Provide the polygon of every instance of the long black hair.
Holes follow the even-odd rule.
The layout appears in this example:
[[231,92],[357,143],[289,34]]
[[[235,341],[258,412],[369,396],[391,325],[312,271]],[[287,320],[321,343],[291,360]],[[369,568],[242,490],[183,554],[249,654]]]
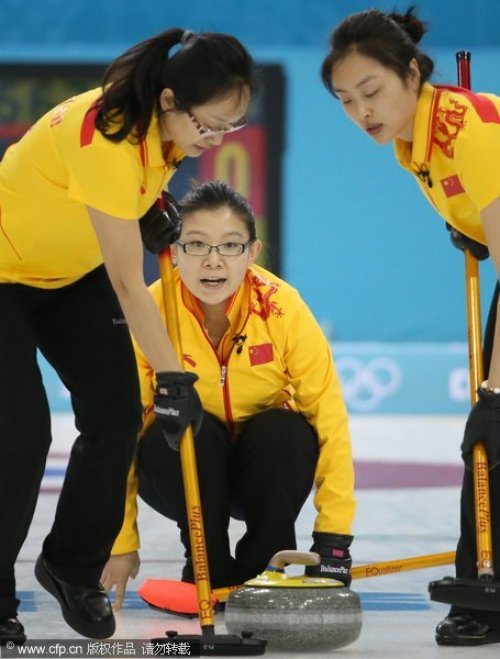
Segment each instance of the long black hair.
[[330,38],[330,49],[322,64],[321,77],[326,88],[333,94],[331,75],[333,66],[351,52],[357,52],[376,61],[395,72],[402,81],[406,83],[410,74],[409,64],[413,58],[417,61],[420,72],[420,85],[430,78],[434,68],[434,61],[416,46],[427,31],[427,24],[419,19],[415,14],[415,7],[411,5],[403,15],[395,12],[385,13],[375,8],[347,16],[333,31]]
[[115,142],[123,141],[133,131],[138,140],[143,139],[147,132],[154,112],[160,112],[159,98],[163,89],[170,88],[174,92],[176,109],[183,110],[215,100],[234,90],[239,90],[242,95],[246,87],[253,93],[256,85],[255,66],[252,58],[243,45],[233,36],[215,33],[192,33],[179,28],[172,28],[133,46],[112,62],[106,71],[102,82],[103,94],[96,122],[97,127],[105,137]]

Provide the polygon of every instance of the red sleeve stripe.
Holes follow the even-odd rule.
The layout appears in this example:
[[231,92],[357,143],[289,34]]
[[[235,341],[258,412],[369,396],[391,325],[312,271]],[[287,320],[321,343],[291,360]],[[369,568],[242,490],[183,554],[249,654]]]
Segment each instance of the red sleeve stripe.
[[493,102],[487,97],[481,94],[475,94],[466,89],[458,87],[435,85],[436,87],[458,93],[466,97],[476,111],[480,119],[485,123],[500,123],[500,116],[497,108]]
[[95,121],[99,110],[99,101],[95,101],[91,106],[85,115],[81,126],[80,139],[80,146],[84,147],[92,143],[93,137],[96,129],[95,125]]
[[496,107],[489,97],[477,94],[470,94],[468,97],[481,120],[485,123],[500,123],[500,116]]
[[146,167],[148,163],[148,158],[147,145],[145,141],[146,140],[141,140],[140,143],[140,153],[141,163],[143,167]]

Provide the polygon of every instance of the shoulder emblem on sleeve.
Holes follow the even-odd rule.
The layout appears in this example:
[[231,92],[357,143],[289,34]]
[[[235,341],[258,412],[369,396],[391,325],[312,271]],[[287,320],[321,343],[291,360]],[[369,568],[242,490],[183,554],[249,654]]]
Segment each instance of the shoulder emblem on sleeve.
[[50,119],[50,123],[49,124],[51,128],[59,124],[63,121],[64,116],[69,106],[75,100],[74,97],[62,103],[55,108]]

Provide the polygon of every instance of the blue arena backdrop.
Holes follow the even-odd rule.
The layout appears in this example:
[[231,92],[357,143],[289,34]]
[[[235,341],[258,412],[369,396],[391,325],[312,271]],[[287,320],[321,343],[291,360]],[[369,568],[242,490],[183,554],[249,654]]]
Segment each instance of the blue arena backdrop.
[[[285,129],[285,78],[281,64],[263,64],[258,67],[259,90],[251,102],[248,113],[249,125],[242,131],[227,135],[222,146],[195,159],[189,158],[182,163],[170,186],[170,190],[177,198],[183,195],[195,181],[218,179],[229,183],[249,200],[256,215],[258,236],[264,241],[264,249],[259,262],[279,274],[281,269],[280,248],[282,159]],[[0,64],[0,158],[8,146],[19,139],[40,116],[62,101],[87,89],[99,86],[106,65],[95,64]],[[153,256],[145,254],[145,276],[148,284],[158,277],[157,261]]]
[[[358,343],[334,342],[335,360],[349,411],[360,414],[434,414],[465,413],[469,405],[466,344]],[[266,64],[261,67],[261,89],[249,108],[249,126],[244,130],[227,136],[222,146],[196,159],[186,159],[172,181],[171,191],[178,197],[188,190],[193,180],[222,179],[229,182],[249,199],[256,213],[258,224],[258,233],[266,245],[262,264],[279,274],[282,266],[280,255],[281,186],[285,128],[285,77],[280,65]],[[0,64],[0,157],[8,145],[18,140],[39,116],[61,101],[79,92],[99,85],[105,66],[76,64],[39,65],[33,64]],[[67,412],[71,410],[69,394],[52,369],[40,354],[39,361],[52,412]],[[156,259],[147,255],[145,262],[146,280],[151,281],[157,277]]]

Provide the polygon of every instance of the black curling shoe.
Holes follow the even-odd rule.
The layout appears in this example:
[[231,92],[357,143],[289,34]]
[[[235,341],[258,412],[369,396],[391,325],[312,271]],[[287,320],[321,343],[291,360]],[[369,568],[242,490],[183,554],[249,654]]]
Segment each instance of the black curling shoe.
[[500,642],[500,631],[493,630],[486,624],[477,620],[471,614],[463,614],[461,615],[452,615],[448,616],[437,625],[435,633],[435,639],[438,645],[461,646],[473,646]]
[[93,586],[85,586],[70,584],[58,578],[53,574],[47,561],[40,554],[35,565],[35,576],[42,587],[55,597],[60,604],[63,616],[68,625],[83,636],[98,639],[109,638],[115,632],[115,620],[110,601],[106,592],[100,584]]
[[0,646],[4,646],[8,643],[12,643],[15,645],[22,645],[26,642],[26,637],[23,626],[17,618],[13,617],[14,618],[0,618]]

